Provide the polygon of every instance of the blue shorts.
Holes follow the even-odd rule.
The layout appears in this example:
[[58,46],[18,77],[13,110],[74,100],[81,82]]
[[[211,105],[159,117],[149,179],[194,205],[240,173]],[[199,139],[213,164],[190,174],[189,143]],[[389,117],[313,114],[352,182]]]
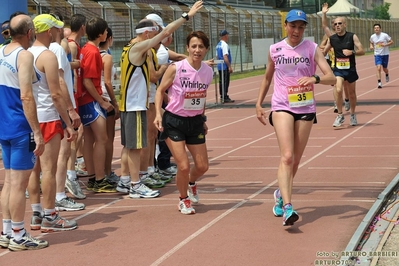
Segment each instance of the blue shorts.
[[36,156],[32,153],[35,149],[36,145],[34,141],[34,137],[33,133],[28,133],[24,135],[10,140],[0,140],[0,144],[2,145],[2,152],[3,164],[5,169],[20,170],[32,170],[36,161]]
[[106,110],[102,108],[101,107],[98,102],[94,102],[96,101],[80,106],[79,107],[79,114],[81,118],[81,122],[84,126],[88,126],[93,122],[100,116],[106,119]]
[[376,66],[378,65],[382,65],[383,68],[387,68],[388,67],[389,55],[376,55],[374,56],[375,60],[375,64]]
[[345,70],[334,68],[333,72],[336,77],[342,77],[342,78],[350,83],[356,82],[355,81],[359,78],[356,70]]

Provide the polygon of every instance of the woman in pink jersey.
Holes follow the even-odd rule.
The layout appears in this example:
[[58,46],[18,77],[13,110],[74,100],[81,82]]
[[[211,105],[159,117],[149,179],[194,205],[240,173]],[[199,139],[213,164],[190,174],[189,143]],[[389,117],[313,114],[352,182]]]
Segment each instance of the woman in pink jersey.
[[[314,84],[334,85],[336,81],[332,71],[320,50],[314,42],[303,39],[303,34],[307,25],[306,14],[300,10],[292,10],[286,15],[285,26],[287,37],[283,40],[270,46],[266,71],[260,86],[259,96],[256,105],[257,118],[262,124],[266,125],[267,114],[262,107],[262,103],[268,91],[274,77],[274,90],[271,101],[271,112],[269,116],[269,121],[274,127],[280,150],[281,157],[278,172],[279,189],[274,192],[275,204],[273,211],[274,215],[279,217],[283,216],[283,225],[293,225],[299,218],[297,212],[293,210],[291,202],[293,179],[298,169],[298,166],[310,135],[312,126],[316,121],[316,104],[314,94]],[[320,77],[315,74],[317,64],[324,75]]]
[[[195,210],[191,206],[191,202],[197,203],[199,199],[197,193],[196,180],[204,174],[208,169],[208,158],[205,137],[208,129],[206,125],[206,116],[204,115],[206,94],[213,77],[213,69],[202,61],[208,51],[210,43],[208,37],[201,31],[195,31],[188,35],[186,42],[187,51],[189,55],[186,59],[170,65],[163,76],[162,81],[157,90],[155,100],[156,116],[154,123],[158,129],[162,132],[161,138],[164,138],[177,164],[176,184],[180,193],[180,199],[178,207],[180,212],[184,214],[194,214]],[[190,168],[190,163],[186,151],[186,146],[194,160],[194,166]],[[163,101],[168,102],[163,117],[161,106]],[[167,96],[164,92],[168,89]]]

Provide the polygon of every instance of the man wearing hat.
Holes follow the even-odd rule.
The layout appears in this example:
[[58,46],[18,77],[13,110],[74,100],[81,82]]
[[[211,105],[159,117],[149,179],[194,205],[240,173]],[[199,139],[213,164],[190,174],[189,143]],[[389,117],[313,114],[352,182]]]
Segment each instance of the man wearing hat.
[[228,89],[230,81],[230,75],[233,71],[231,66],[232,60],[230,49],[227,43],[229,38],[229,32],[225,29],[219,32],[220,40],[216,47],[216,55],[218,60],[224,60],[224,64],[218,64],[219,78],[220,76],[219,83],[219,88],[221,103],[230,103],[234,102],[228,95]]
[[[52,36],[57,34],[57,31],[63,27],[64,23],[60,21],[48,14],[42,14],[37,16],[33,19],[36,35],[36,39],[29,51],[34,55],[34,69],[39,79],[33,86],[37,107],[37,112],[41,130],[45,144],[45,150],[41,157],[37,159],[29,181],[28,190],[35,220],[32,219],[31,226],[32,229],[39,229],[43,232],[70,230],[77,228],[76,220],[69,221],[59,216],[55,209],[56,183],[55,177],[57,161],[61,140],[64,136],[64,131],[59,117],[61,117],[66,127],[68,141],[72,141],[77,137],[77,133],[74,129],[67,111],[67,105],[60,88],[58,68],[58,62],[55,54],[48,49],[52,40]],[[43,210],[40,201],[40,195],[39,191],[40,183],[40,170],[42,173],[41,186],[43,194],[42,200]]]

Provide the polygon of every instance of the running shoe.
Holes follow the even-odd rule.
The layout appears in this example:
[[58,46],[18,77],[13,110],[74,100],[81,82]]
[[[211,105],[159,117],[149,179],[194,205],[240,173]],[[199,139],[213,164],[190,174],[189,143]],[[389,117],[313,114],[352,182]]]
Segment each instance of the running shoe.
[[94,192],[99,193],[110,193],[117,192],[115,184],[111,184],[105,177],[101,182],[97,181],[95,181],[93,189]]
[[199,197],[197,191],[197,184],[193,184],[195,185],[189,185],[188,188],[188,196],[191,202],[194,203],[198,203],[199,201]]
[[86,196],[83,192],[79,184],[77,179],[72,181],[67,176],[66,181],[66,187],[70,194],[72,194],[75,198],[80,199],[85,199],[86,197]]
[[8,235],[3,233],[2,231],[0,234],[0,247],[3,248],[8,248],[10,242],[11,236]]
[[139,184],[132,185],[130,189],[129,196],[131,198],[137,198],[135,199],[142,198],[154,198],[159,196],[160,195],[160,191],[158,190],[153,190],[149,188],[144,184],[140,182]]
[[55,203],[55,209],[58,211],[77,211],[85,209],[85,204],[76,202],[72,199],[68,197],[65,198],[59,201],[56,200]]
[[191,207],[191,200],[188,198],[186,198],[179,201],[179,203],[178,208],[181,213],[187,215],[191,214],[195,214],[195,209]]
[[121,180],[120,179],[116,188],[117,191],[123,193],[128,194],[130,190],[131,187],[130,182],[130,181],[126,183],[125,183]]
[[165,186],[165,182],[158,180],[154,179],[154,178],[147,174],[145,174],[140,177],[140,181],[144,184],[150,188],[161,188]]
[[87,176],[88,174],[87,170],[84,164],[76,163],[75,166],[76,175],[79,176]]
[[338,114],[333,124],[333,127],[339,127],[343,124],[344,120],[345,120],[343,115],[342,114]]
[[277,191],[276,189],[273,195],[274,195],[275,206],[274,204],[273,209],[273,213],[276,217],[280,217],[283,216],[283,201],[281,196],[280,191],[278,188]]
[[296,211],[294,211],[291,204],[286,204],[283,208],[284,213],[283,214],[283,226],[293,225],[299,218],[299,217]]
[[174,165],[171,166],[165,169],[159,169],[159,172],[160,174],[169,175],[175,176],[177,172],[177,170],[176,166],[172,166]]
[[345,111],[349,111],[350,109],[350,104],[349,100],[347,101],[348,100],[344,100],[344,105]]
[[382,87],[382,83],[380,82],[378,82],[378,88],[381,89]]
[[30,226],[31,230],[39,230],[41,229],[42,219],[43,221],[43,216],[40,212],[34,211],[32,216],[31,219]]
[[73,230],[77,228],[77,222],[74,220],[70,220],[70,221],[63,218],[57,213],[54,219],[51,218],[46,216],[43,219],[41,226],[41,231],[44,233],[59,231],[64,231]]
[[119,181],[120,178],[119,178],[112,170],[109,176],[106,176],[106,178],[109,182],[109,183],[117,185]]
[[95,178],[93,177],[94,178],[89,178],[87,184],[86,189],[89,191],[93,191],[95,182]]
[[356,114],[350,114],[350,125],[352,126],[356,126],[358,124],[356,116]]
[[386,82],[389,82],[389,75],[386,75]]
[[47,241],[32,237],[27,231],[20,240],[15,240],[15,238],[11,238],[8,247],[10,251],[15,251],[32,250],[36,250],[48,247],[48,245],[49,245]]
[[154,179],[158,181],[160,181],[164,183],[169,183],[173,178],[173,176],[171,175],[164,175],[156,172],[151,175],[150,176]]

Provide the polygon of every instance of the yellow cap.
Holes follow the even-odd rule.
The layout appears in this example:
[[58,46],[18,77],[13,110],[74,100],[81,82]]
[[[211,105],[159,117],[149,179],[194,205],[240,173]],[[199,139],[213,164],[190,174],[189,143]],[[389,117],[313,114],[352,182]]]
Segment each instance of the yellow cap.
[[52,28],[52,27],[61,28],[65,25],[64,24],[62,21],[58,20],[51,15],[47,14],[43,14],[36,16],[33,20],[36,34],[38,34],[46,31]]

